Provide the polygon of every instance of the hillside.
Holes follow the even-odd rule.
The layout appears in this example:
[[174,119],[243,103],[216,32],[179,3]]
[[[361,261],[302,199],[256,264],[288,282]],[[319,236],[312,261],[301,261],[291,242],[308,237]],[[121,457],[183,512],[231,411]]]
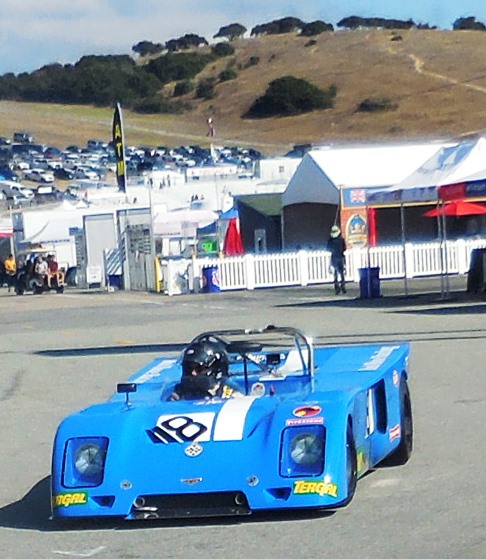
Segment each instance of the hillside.
[[[486,129],[486,60],[477,54],[486,51],[486,32],[476,31],[414,30],[396,32],[381,30],[340,31],[316,36],[314,45],[307,46],[309,39],[291,34],[244,39],[235,42],[236,56],[222,59],[206,68],[199,77],[216,76],[229,65],[238,70],[238,78],[216,85],[216,98],[209,101],[195,100],[193,93],[186,97],[194,109],[181,115],[164,115],[150,116],[124,112],[126,144],[153,145],[208,144],[206,118],[213,116],[216,127],[215,143],[247,145],[260,149],[267,155],[282,154],[295,144],[303,143],[356,142],[375,140],[402,141],[408,139],[458,136],[476,133]],[[15,130],[29,130],[38,141],[63,147],[75,143],[84,145],[88,138],[110,139],[112,110],[87,107],[0,102],[0,135],[11,137]],[[337,86],[335,108],[293,117],[250,120],[240,118],[256,98],[264,93],[270,81],[286,75],[303,78],[323,88],[333,84]],[[375,113],[356,112],[357,105],[365,98],[387,97],[398,106],[397,110]],[[259,63],[243,70],[251,57],[259,57]]]

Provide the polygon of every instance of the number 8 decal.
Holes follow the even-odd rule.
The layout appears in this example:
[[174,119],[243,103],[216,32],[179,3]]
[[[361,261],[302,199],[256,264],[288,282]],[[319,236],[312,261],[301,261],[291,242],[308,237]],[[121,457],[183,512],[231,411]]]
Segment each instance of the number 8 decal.
[[149,433],[157,438],[157,442],[169,443],[176,442],[182,443],[195,441],[197,439],[202,440],[201,437],[205,434],[204,440],[209,440],[210,433],[209,431],[213,422],[214,414],[197,414],[197,418],[205,422],[197,421],[188,416],[160,416],[157,424]]

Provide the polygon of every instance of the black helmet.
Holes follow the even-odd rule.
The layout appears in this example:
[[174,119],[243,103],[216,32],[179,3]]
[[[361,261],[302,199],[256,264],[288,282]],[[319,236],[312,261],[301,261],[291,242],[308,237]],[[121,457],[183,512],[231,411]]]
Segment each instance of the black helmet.
[[[191,397],[197,398],[206,396],[208,391],[215,387],[223,377],[227,377],[229,362],[227,354],[223,344],[216,341],[205,340],[192,343],[183,351],[182,358],[182,375],[181,384],[185,392]],[[195,370],[196,374],[192,374]]]
[[218,379],[228,375],[228,357],[224,345],[220,342],[207,340],[195,342],[190,345],[184,350],[182,362],[183,376],[189,376],[195,370],[199,376],[214,376]]

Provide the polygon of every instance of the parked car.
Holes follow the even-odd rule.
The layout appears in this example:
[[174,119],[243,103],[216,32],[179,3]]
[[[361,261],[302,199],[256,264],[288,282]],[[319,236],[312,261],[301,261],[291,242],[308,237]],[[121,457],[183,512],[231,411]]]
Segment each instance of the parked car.
[[72,170],[61,167],[54,170],[54,175],[55,179],[62,180],[72,180],[75,178],[75,174]]
[[11,184],[10,183],[9,188],[12,193],[18,193],[26,197],[26,198],[33,199],[35,195],[34,191],[31,189],[27,187],[20,184]]
[[42,169],[32,169],[24,172],[24,177],[30,180],[37,182],[50,183],[54,182],[54,175],[52,172]]
[[13,141],[19,143],[33,143],[34,141],[34,137],[30,134],[27,132],[14,132],[13,137]]

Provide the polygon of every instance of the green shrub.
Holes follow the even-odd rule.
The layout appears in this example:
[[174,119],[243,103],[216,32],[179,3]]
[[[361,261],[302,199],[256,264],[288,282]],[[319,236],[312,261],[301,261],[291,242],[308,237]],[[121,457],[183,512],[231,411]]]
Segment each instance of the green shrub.
[[360,112],[379,112],[396,110],[398,107],[398,105],[393,103],[389,98],[385,97],[378,97],[376,98],[368,98],[362,101],[358,106],[357,111]]
[[212,47],[211,50],[214,55],[215,56],[219,58],[220,58],[233,55],[235,51],[234,47],[231,44],[227,43],[218,43]]
[[226,69],[221,72],[218,77],[220,82],[229,81],[234,79],[237,77],[237,73],[235,70],[231,69]]
[[256,56],[251,56],[245,65],[245,68],[247,68],[258,65],[260,61],[260,60],[259,56],[258,56],[254,55]]
[[275,116],[291,116],[309,112],[318,109],[323,109],[332,108],[337,91],[336,86],[332,86],[325,90],[323,90],[304,80],[290,76],[286,76],[275,80],[270,83],[265,94],[261,97],[257,98],[244,117],[249,118],[263,118]]
[[184,95],[188,93],[189,93],[195,89],[195,85],[193,81],[191,80],[182,80],[184,81],[177,82],[174,88],[173,96],[176,97]]
[[170,101],[163,97],[158,95],[143,99],[133,104],[133,111],[143,114],[180,114],[189,109],[189,105],[180,101]]
[[196,88],[196,98],[204,99],[208,100],[214,98],[216,94],[214,86],[216,80],[213,78],[203,78],[198,84]]

